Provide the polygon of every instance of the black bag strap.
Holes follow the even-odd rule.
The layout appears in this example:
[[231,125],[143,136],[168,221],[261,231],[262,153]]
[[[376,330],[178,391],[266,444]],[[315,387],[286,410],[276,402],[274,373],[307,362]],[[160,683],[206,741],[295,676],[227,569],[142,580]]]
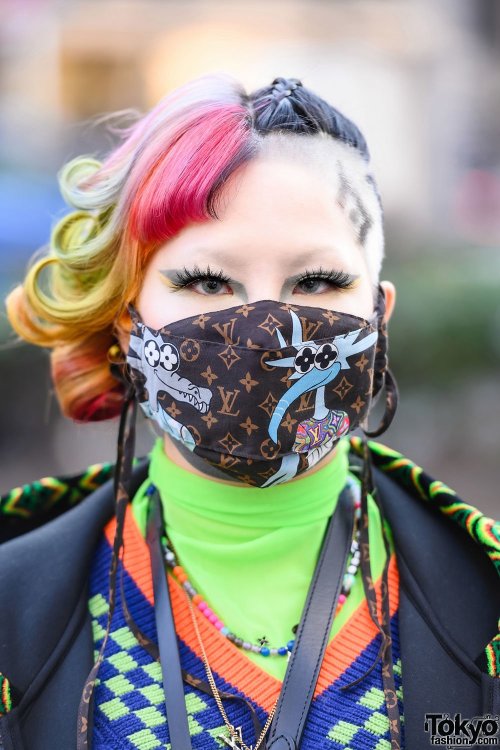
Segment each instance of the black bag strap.
[[[310,586],[273,720],[267,745],[262,744],[262,750],[294,750],[299,747],[309,708],[311,704],[332,625],[353,536],[354,516],[354,496],[347,484],[340,494],[335,511],[330,518],[323,539],[322,546]],[[172,750],[191,750],[191,745],[175,626],[161,546],[161,535],[163,531],[163,519],[159,496],[156,492],[152,497],[147,529],[147,540],[151,555],[156,622],[166,708]]]
[[309,708],[311,704],[333,621],[345,571],[347,559],[352,540],[354,520],[353,496],[347,485],[341,493],[334,513],[328,525],[319,558],[309,590],[273,720],[267,745],[268,750],[294,750],[299,747]]
[[152,572],[156,625],[165,698],[166,712],[172,750],[192,750],[184,693],[183,681],[174,620],[162,549],[160,540],[163,532],[163,523],[159,498],[157,492],[150,506],[146,537],[150,553]]

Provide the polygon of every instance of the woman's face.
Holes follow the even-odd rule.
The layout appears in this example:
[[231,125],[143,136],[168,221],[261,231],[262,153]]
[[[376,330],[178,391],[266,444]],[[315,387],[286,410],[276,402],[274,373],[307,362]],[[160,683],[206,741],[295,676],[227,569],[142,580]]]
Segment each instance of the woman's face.
[[[146,325],[156,329],[180,319],[266,299],[331,309],[369,318],[374,308],[373,287],[363,253],[351,225],[338,205],[333,187],[313,168],[283,158],[261,159],[252,160],[231,176],[224,188],[224,196],[218,208],[219,218],[189,225],[156,251],[148,264],[140,294],[134,303]],[[164,433],[164,452],[178,465],[201,476],[208,472],[207,465],[198,467],[193,464],[193,456],[180,451],[178,443]],[[385,321],[389,320],[395,302],[395,287],[390,281],[382,281],[386,296]],[[337,455],[335,449],[308,471],[314,472]],[[227,484],[242,484],[218,478]]]
[[[266,299],[337,310],[368,318],[373,314],[373,287],[363,253],[350,223],[337,203],[333,187],[312,168],[284,159],[261,159],[257,158],[238,170],[226,184],[218,212],[220,218],[189,225],[158,249],[147,266],[141,291],[135,303],[146,325],[157,329],[178,319]],[[395,287],[390,281],[381,281],[386,293],[386,322],[391,315],[395,300]]]

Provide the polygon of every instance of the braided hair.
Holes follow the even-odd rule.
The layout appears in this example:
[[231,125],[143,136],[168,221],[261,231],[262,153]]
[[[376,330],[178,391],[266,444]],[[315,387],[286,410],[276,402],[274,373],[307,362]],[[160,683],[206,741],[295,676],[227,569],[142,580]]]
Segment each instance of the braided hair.
[[365,139],[357,126],[337,109],[302,84],[301,79],[278,77],[273,80],[272,85],[255,90],[248,98],[254,113],[253,126],[260,133],[282,130],[309,135],[322,132],[353,147],[368,161],[370,157]]

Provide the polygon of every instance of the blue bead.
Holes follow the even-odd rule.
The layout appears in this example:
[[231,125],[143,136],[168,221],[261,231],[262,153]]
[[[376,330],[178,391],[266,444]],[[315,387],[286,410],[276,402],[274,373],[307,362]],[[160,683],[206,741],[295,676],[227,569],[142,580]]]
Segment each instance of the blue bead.
[[287,648],[290,652],[292,650],[295,642],[295,640],[289,640],[287,644]]
[[221,628],[220,632],[224,635],[226,635],[230,632],[228,627],[224,626],[226,627]]
[[145,494],[149,496],[150,496],[155,493],[156,487],[153,483],[152,483],[148,485],[148,486],[146,489]]
[[283,656],[287,655],[288,651],[289,650],[285,647],[283,646],[278,649],[278,654]]
[[350,574],[351,573],[346,573],[344,576],[343,582],[344,586],[347,590],[351,590],[350,589],[354,583],[355,579],[354,575]]
[[268,648],[269,647],[263,646],[260,650],[261,655],[265,656],[269,656],[270,654],[270,649]]

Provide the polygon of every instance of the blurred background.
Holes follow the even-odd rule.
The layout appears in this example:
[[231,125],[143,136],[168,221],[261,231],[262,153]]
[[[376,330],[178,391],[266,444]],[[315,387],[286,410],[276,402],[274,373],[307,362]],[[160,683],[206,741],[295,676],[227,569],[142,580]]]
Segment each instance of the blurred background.
[[[400,451],[486,513],[500,519],[500,4],[497,0],[225,0],[11,0],[0,0],[0,349],[0,492],[46,475],[78,471],[91,463],[115,459],[117,420],[92,426],[73,424],[61,416],[51,387],[47,352],[28,345],[7,346],[14,338],[8,326],[2,299],[22,279],[30,256],[48,240],[50,228],[66,210],[58,193],[56,174],[66,160],[83,153],[102,155],[114,144],[111,137],[93,117],[130,106],[145,111],[173,88],[202,73],[224,70],[236,75],[249,90],[269,83],[277,76],[296,76],[359,124],[368,142],[385,209],[386,255],[381,278],[391,279],[397,287],[396,307],[389,325],[391,366],[400,388],[400,404],[393,425],[377,440]],[[136,454],[145,455],[152,443],[153,435],[141,419]],[[380,403],[369,424],[376,425]]]

